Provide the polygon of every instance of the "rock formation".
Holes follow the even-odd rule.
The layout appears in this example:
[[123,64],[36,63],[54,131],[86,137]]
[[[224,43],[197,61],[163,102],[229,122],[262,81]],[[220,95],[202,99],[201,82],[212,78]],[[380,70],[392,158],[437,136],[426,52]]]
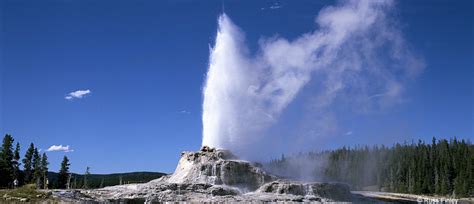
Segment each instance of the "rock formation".
[[114,186],[92,190],[79,190],[67,192],[52,193],[57,197],[64,198],[68,194],[67,199],[100,201],[135,200],[142,200],[149,203],[158,202],[174,201],[207,202],[264,201],[264,202],[287,201],[351,201],[352,196],[347,185],[336,183],[307,183],[285,180],[269,174],[260,168],[258,164],[240,160],[229,151],[211,148],[204,146],[197,152],[183,152],[177,167],[173,174],[142,184],[133,184]]
[[167,181],[171,183],[205,183],[215,185],[224,185],[236,187],[246,192],[255,190],[266,182],[272,181],[278,179],[275,177],[267,174],[262,170],[249,162],[237,159],[230,151],[224,150],[218,150],[205,146],[198,152],[183,152],[180,160],[174,174],[171,175]]

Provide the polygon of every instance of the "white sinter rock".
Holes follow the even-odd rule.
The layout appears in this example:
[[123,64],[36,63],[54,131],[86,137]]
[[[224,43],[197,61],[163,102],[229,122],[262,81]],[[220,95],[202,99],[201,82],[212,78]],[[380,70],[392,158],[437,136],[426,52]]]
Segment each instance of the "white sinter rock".
[[204,145],[199,152],[183,152],[176,169],[173,174],[142,184],[131,184],[114,186],[91,190],[70,190],[67,194],[63,191],[53,192],[54,197],[71,200],[112,201],[134,199],[149,202],[184,201],[195,202],[236,202],[261,201],[265,202],[286,201],[351,201],[352,196],[347,185],[335,183],[304,183],[282,179],[267,173],[260,168],[258,164],[240,160],[228,150],[210,148]]

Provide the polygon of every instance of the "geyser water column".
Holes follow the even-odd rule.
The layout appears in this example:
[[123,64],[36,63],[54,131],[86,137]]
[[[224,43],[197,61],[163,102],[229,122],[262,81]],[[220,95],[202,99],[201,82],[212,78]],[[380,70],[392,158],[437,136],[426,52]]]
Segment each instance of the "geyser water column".
[[[211,51],[209,68],[203,94],[203,138],[202,145],[218,148],[228,149],[240,156],[249,159],[253,152],[249,150],[259,144],[266,128],[273,123],[280,112],[292,99],[298,91],[309,79],[309,75],[306,70],[300,70],[294,69],[286,70],[279,67],[269,66],[260,58],[256,59],[250,57],[246,48],[244,35],[226,14],[222,14],[218,21],[219,26],[215,44]],[[265,76],[271,73],[275,76]]]
[[218,19],[219,28],[216,39],[215,46],[211,49],[210,63],[203,95],[204,100],[203,105],[203,139],[202,144],[212,147],[230,149],[235,149],[239,139],[236,135],[244,135],[244,131],[242,127],[247,125],[242,119],[252,107],[246,110],[239,107],[246,106],[248,95],[249,84],[251,84],[252,76],[248,74],[250,66],[244,55],[244,48],[241,47],[244,41],[244,37],[237,27],[231,21],[226,14],[222,14]]
[[202,144],[212,147],[225,148],[230,140],[230,130],[235,119],[228,116],[231,114],[236,114],[231,99],[232,95],[232,87],[240,83],[231,78],[241,78],[241,73],[238,66],[240,55],[238,51],[239,41],[241,37],[226,15],[224,13],[219,19],[219,28],[216,39],[215,45],[211,52],[209,69],[203,95],[204,100],[203,105],[203,139]]
[[[277,122],[282,112],[310,80],[312,75],[318,75],[317,80],[311,83],[317,87],[309,95],[316,100],[310,111],[323,115],[332,111],[331,106],[338,101],[350,101],[350,105],[354,105],[353,109],[380,107],[395,103],[400,100],[406,82],[415,77],[424,67],[423,61],[415,57],[407,47],[401,33],[396,26],[396,21],[392,21],[387,13],[393,8],[393,1],[351,0],[343,1],[336,6],[330,6],[322,9],[316,19],[318,30],[304,34],[292,41],[281,38],[261,39],[257,56],[251,56],[245,45],[245,38],[243,32],[224,13],[218,19],[218,30],[214,47],[211,49],[209,67],[203,91],[203,138],[202,145],[218,148],[229,149],[239,156],[250,159],[271,148],[262,149],[268,138],[265,131]],[[317,127],[325,127],[320,123]],[[308,138],[299,138],[304,141]]]

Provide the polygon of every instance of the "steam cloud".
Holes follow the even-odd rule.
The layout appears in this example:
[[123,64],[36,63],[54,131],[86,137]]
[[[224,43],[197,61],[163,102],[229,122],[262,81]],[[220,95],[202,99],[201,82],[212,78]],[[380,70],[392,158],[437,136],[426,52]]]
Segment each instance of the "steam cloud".
[[257,54],[251,55],[246,47],[244,34],[225,13],[218,18],[219,27],[214,47],[211,50],[209,67],[203,93],[203,145],[232,150],[242,157],[250,159],[256,151],[248,151],[257,148],[262,151],[268,129],[278,121],[281,114],[305,87],[310,84],[317,88],[310,93],[312,100],[312,112],[317,115],[315,126],[323,133],[328,133],[323,130],[332,126],[328,124],[334,121],[331,107],[338,103],[345,103],[362,112],[368,112],[402,102],[402,96],[405,84],[422,72],[424,65],[423,61],[415,56],[406,44],[394,20],[389,13],[394,9],[393,1],[344,1],[335,6],[330,6],[321,10],[316,18],[317,30],[304,34],[293,40],[276,37],[262,39]]

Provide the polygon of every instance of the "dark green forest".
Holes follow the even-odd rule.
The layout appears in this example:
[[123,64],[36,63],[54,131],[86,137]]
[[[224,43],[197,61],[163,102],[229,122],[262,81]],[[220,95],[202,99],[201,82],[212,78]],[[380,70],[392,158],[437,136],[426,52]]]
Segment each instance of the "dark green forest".
[[267,168],[274,172],[290,177],[295,176],[294,172],[300,172],[306,168],[306,180],[309,175],[311,180],[320,180],[341,182],[349,184],[353,190],[368,190],[404,193],[466,197],[474,195],[474,145],[467,141],[454,138],[448,141],[444,139],[439,140],[433,139],[430,144],[421,141],[394,145],[390,147],[382,146],[359,146],[351,148],[345,147],[330,151],[302,153],[274,160],[267,164]]
[[[155,172],[130,172],[126,173],[102,174],[91,174],[87,175],[87,188],[98,188],[122,184],[137,183],[145,183],[152,180],[159,178],[167,174],[164,173]],[[84,188],[84,180],[85,174],[81,174],[71,173],[71,188]],[[48,172],[48,177],[52,184],[51,188],[58,188],[58,186],[55,186],[59,178],[59,173],[53,172]]]

